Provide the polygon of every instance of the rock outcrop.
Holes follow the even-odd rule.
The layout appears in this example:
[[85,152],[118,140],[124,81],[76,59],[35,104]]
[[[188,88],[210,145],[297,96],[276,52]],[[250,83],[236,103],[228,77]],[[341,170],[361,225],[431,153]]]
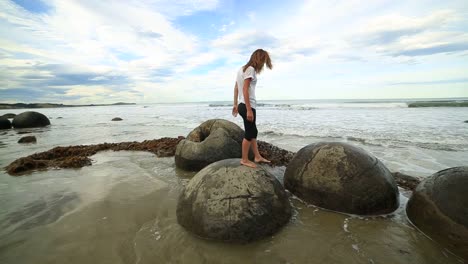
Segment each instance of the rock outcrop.
[[391,173],[379,160],[362,149],[345,143],[331,142],[321,142],[309,145],[299,150],[286,168],[284,180],[286,188],[303,200],[320,207],[341,212],[364,215],[386,214],[393,211],[399,206],[399,194],[397,186]]
[[23,144],[26,143],[36,143],[37,141],[36,137],[34,136],[27,136],[20,138],[18,142],[19,143]]
[[291,214],[291,210],[287,194],[279,181],[272,175],[260,166],[255,169],[240,165],[240,159],[227,159],[210,164],[194,176],[180,195],[177,207],[177,218],[180,225],[197,235],[204,238],[232,242],[247,242],[259,239],[273,234],[289,221]]

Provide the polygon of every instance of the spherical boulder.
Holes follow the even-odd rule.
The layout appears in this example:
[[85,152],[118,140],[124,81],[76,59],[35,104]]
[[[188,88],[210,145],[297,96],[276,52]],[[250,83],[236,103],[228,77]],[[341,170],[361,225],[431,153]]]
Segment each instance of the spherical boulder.
[[285,188],[307,202],[323,208],[346,213],[365,215],[385,214],[393,211],[399,206],[399,191],[390,171],[376,158],[362,149],[349,144],[336,142],[319,142],[305,147],[298,151],[286,168],[284,179]]
[[188,136],[177,145],[175,156],[175,163],[178,168],[191,171],[197,171],[214,162],[225,159],[232,158],[241,158],[241,148],[244,132],[238,125],[229,121],[221,119],[214,119],[206,121],[189,133]]
[[50,125],[50,122],[48,118],[44,115],[40,113],[32,111],[27,111],[15,116],[12,123],[14,128],[26,128],[41,127],[45,126]]
[[286,193],[280,182],[271,174],[259,165],[256,169],[240,165],[240,159],[228,159],[213,163],[203,169],[192,178],[179,197],[177,208],[177,222],[186,229],[203,238],[232,242],[247,242],[259,239],[273,234],[289,221],[291,214],[291,207]]
[[12,128],[12,124],[11,124],[10,120],[6,119],[8,118],[0,117],[0,129],[8,129]]
[[456,253],[468,259],[468,166],[445,169],[425,178],[417,187],[413,193],[407,204],[406,211],[411,222],[421,230],[432,238],[447,246]]

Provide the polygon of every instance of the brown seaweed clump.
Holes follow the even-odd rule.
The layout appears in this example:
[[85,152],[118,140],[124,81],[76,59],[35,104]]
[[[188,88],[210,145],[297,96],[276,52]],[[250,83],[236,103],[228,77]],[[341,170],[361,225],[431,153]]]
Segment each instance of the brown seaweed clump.
[[414,190],[421,181],[418,177],[412,176],[398,172],[393,172],[392,174],[396,182],[399,186],[409,190]]
[[16,176],[32,172],[34,170],[52,168],[79,168],[91,165],[91,160],[89,157],[100,151],[104,151],[108,150],[119,151],[125,150],[132,151],[147,151],[153,153],[159,157],[165,157],[174,156],[176,147],[177,145],[184,137],[179,136],[178,138],[168,138],[168,137],[152,140],[146,140],[142,142],[105,143],[93,145],[85,145],[61,147],[56,147],[47,151],[38,153],[25,157],[17,159],[5,168],[10,175]]
[[265,158],[271,161],[271,165],[276,166],[287,166],[293,157],[295,153],[278,147],[266,142],[262,141],[258,141],[258,148],[261,155]]

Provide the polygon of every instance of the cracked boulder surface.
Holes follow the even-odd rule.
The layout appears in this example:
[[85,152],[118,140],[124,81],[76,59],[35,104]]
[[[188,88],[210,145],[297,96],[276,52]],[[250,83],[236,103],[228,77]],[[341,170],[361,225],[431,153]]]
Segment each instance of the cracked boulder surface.
[[408,216],[412,223],[429,236],[439,242],[445,245],[459,255],[468,260],[468,166],[451,168],[440,171],[428,177],[421,182],[415,190],[407,205],[406,211]]
[[319,142],[305,147],[297,152],[286,168],[284,179],[285,188],[307,202],[326,209],[347,213],[363,215],[373,215],[391,213],[399,207],[399,192],[395,181],[391,173],[379,160],[362,149],[349,144],[336,142]]
[[175,162],[177,167],[189,171],[197,171],[214,162],[225,159],[241,157],[241,148],[244,132],[239,126],[232,122],[221,119],[212,119],[202,123],[202,124],[189,133],[185,140],[182,140],[177,146],[175,156]]
[[213,163],[199,172],[192,178],[179,197],[177,208],[177,220],[182,227],[198,236],[204,238],[230,242],[236,242],[245,243],[272,235],[288,222],[291,216],[291,209],[288,197],[282,185],[274,176],[261,166],[250,168],[240,165],[240,159],[228,159]]

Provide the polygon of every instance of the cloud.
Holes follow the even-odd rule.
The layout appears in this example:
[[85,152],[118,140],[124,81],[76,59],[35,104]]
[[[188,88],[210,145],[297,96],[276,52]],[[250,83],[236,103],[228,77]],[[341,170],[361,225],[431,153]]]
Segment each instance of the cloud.
[[149,1],[144,1],[151,7],[154,9],[159,10],[164,14],[170,17],[186,16],[192,14],[196,12],[203,11],[212,10],[218,7],[220,1],[216,0],[176,0],[178,1],[170,0],[153,0]]
[[393,56],[421,56],[432,55],[442,53],[447,53],[464,51],[468,51],[468,40],[467,42],[457,43],[435,43],[428,47],[410,47],[398,50],[392,53]]
[[275,37],[268,33],[263,31],[254,31],[245,31],[237,32],[225,35],[213,41],[212,45],[216,48],[219,48],[237,53],[251,52],[259,48],[269,49],[277,47],[279,44],[279,40]]
[[422,81],[402,82],[392,82],[388,84],[390,85],[425,85],[444,84],[453,84],[468,83],[468,78],[458,78],[456,79],[436,80],[426,81]]
[[334,54],[329,56],[330,59],[339,61],[348,62],[365,62],[367,61],[364,57],[350,54]]
[[41,98],[54,98],[58,99],[63,97],[66,93],[64,89],[36,88],[38,87],[30,88],[26,88],[16,87],[14,88],[4,89],[0,89],[1,96],[3,101],[8,102],[37,102]]
[[379,16],[369,20],[361,27],[365,28],[353,34],[349,37],[353,46],[359,48],[370,48],[380,54],[395,57],[401,56],[412,57],[424,56],[445,53],[449,53],[460,52],[468,50],[468,35],[461,31],[454,31],[459,22],[463,22],[455,11],[451,10],[439,10],[431,13],[425,16],[417,17],[411,17],[399,15],[389,15]]
[[[54,11],[44,14],[31,12],[26,2],[20,6],[11,1],[0,1],[0,74],[3,78],[0,82],[3,88],[30,87],[37,90],[38,94],[46,95],[45,87],[61,87],[65,90],[73,90],[78,86],[108,86],[110,94],[125,91],[132,93],[139,82],[154,82],[160,83],[170,79],[177,69],[184,69],[192,67],[191,58],[199,56],[195,53],[198,44],[196,37],[181,31],[170,22],[176,16],[189,14],[194,12],[216,8],[219,1],[142,1],[137,3],[125,1],[67,1],[49,0],[43,2]],[[182,14],[172,14],[174,10],[183,10]],[[76,93],[84,97],[92,96],[88,93]],[[4,28],[10,34],[2,34]]]
[[[0,1],[0,101],[7,95],[17,100],[64,101],[79,103],[98,103],[111,100],[146,102],[207,100],[231,99],[230,92],[235,73],[255,49],[263,48],[271,53],[275,70],[262,73],[258,92],[259,98],[279,99],[299,95],[303,98],[344,96],[366,97],[371,89],[392,83],[419,82],[428,77],[427,84],[420,84],[430,89],[442,83],[429,83],[433,80],[453,80],[467,78],[468,66],[461,55],[468,53],[467,19],[462,16],[468,9],[463,1],[451,1],[445,4],[412,2],[408,4],[388,0],[367,2],[352,0],[332,2],[313,0],[287,2],[275,1],[266,5],[254,1],[246,5],[235,1],[201,0],[144,0],[140,1],[110,0],[97,1],[89,0],[72,1],[40,0],[48,9],[40,11],[27,0],[18,5],[12,0]],[[444,87],[461,86],[466,83],[444,83]],[[416,71],[429,74],[416,78],[411,77]],[[452,75],[443,69],[457,69],[457,75]],[[240,18],[239,13],[245,14],[245,18]]]
[[248,58],[252,52],[259,48],[267,50],[274,59],[287,61],[299,56],[310,56],[317,53],[320,48],[318,44],[313,41],[293,38],[287,39],[289,38],[275,37],[270,33],[262,31],[249,30],[251,31],[239,31],[225,35],[213,41],[211,45],[215,48],[220,49],[229,54],[233,54],[235,56],[240,56],[244,59]]
[[163,35],[159,33],[151,31],[140,31],[139,34],[139,36],[149,38],[153,38],[158,39],[162,38]]
[[423,32],[432,30],[435,28],[442,28],[451,22],[456,21],[456,12],[449,10],[440,10],[442,11],[437,11],[429,15],[421,17],[409,17],[396,14],[380,16],[368,21],[363,30],[353,37],[359,41],[368,45],[388,44],[397,41],[402,37],[415,35]]
[[80,66],[65,64],[31,64],[14,67],[15,66],[3,67],[3,71],[9,73],[14,73],[9,76],[4,76],[6,81],[13,81],[22,86],[29,85],[37,87],[58,86],[87,85],[96,85],[100,84],[117,85],[122,85],[128,83],[128,77],[119,73],[111,71],[99,71],[95,69],[80,67]]

